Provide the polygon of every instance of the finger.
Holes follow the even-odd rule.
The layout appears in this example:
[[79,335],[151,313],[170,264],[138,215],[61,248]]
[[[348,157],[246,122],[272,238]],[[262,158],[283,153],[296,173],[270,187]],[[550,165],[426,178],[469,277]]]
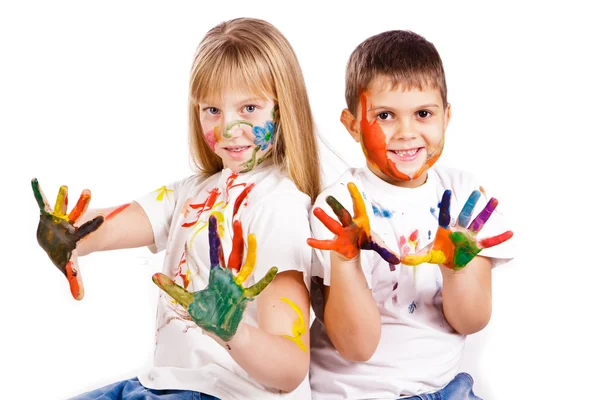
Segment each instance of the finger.
[[310,247],[321,250],[334,250],[336,247],[336,241],[334,240],[319,240],[312,238],[307,238],[307,243]]
[[241,266],[244,248],[243,231],[241,222],[237,220],[233,222],[233,232],[232,249],[228,261],[227,265],[230,270],[238,272]]
[[87,209],[90,202],[91,196],[91,192],[87,189],[85,189],[80,196],[76,205],[70,213],[69,212],[68,218],[70,222],[75,223],[80,217]]
[[243,283],[252,272],[255,266],[256,260],[256,239],[254,234],[248,234],[248,249],[245,262],[238,274],[234,277],[234,281],[239,285]]
[[65,269],[65,274],[69,283],[70,291],[74,299],[78,300],[82,300],[84,296],[84,291],[82,279],[77,261],[77,257],[74,251],[70,261],[66,264]]
[[400,259],[398,255],[389,249],[380,237],[373,231],[370,240],[371,242],[369,247],[379,254],[385,261],[394,265],[400,263]]
[[471,223],[468,228],[470,231],[477,233],[481,230],[492,214],[498,204],[498,200],[494,198],[491,198],[485,207]]
[[368,218],[364,201],[356,185],[352,182],[348,183],[348,187],[351,197],[353,201],[354,219],[366,219],[367,226],[363,226],[363,230],[364,228],[368,236],[370,233],[368,223]]
[[169,295],[187,310],[189,306],[194,300],[194,295],[175,283],[167,276],[161,273],[155,273],[152,277],[153,282],[160,288]]
[[340,223],[329,216],[322,208],[316,207],[313,211],[313,213],[325,226],[328,229],[334,234],[339,235],[343,232],[344,228]]
[[272,281],[275,277],[277,273],[277,267],[272,267],[262,279],[251,287],[244,289],[244,296],[251,299],[259,295]]
[[480,247],[485,248],[489,248],[500,244],[508,240],[513,237],[513,232],[511,231],[507,231],[503,233],[489,238],[481,239],[479,242]]
[[59,189],[54,208],[54,214],[61,217],[66,215],[67,208],[68,204],[68,190],[67,186],[63,185]]
[[326,201],[332,209],[338,218],[341,223],[344,227],[348,226],[352,224],[352,218],[349,212],[332,196],[327,196]]
[[77,229],[75,233],[75,238],[77,242],[82,239],[89,234],[97,230],[101,226],[104,221],[104,216],[98,216],[91,220],[86,222]]
[[445,190],[440,204],[440,211],[438,221],[440,226],[446,228],[450,225],[451,219],[450,211],[451,195],[451,190]]
[[402,258],[401,262],[406,265],[415,266],[423,263],[427,263],[431,262],[432,258],[432,253],[429,253],[425,255],[408,255]]
[[372,249],[376,252],[387,262],[391,264],[396,265],[400,263],[400,259],[396,253],[395,253],[385,246],[382,246],[375,242],[373,242],[373,244]]
[[475,206],[481,196],[481,192],[476,190],[472,192],[460,213],[458,218],[458,222],[459,226],[466,228],[470,220]]
[[221,247],[221,243],[218,231],[218,226],[217,219],[213,214],[209,218],[209,249],[211,269],[216,268],[220,266],[220,253],[222,253]]
[[31,182],[32,187],[36,201],[40,210],[42,211],[51,212],[51,208],[41,188],[37,179],[38,178],[33,178]]

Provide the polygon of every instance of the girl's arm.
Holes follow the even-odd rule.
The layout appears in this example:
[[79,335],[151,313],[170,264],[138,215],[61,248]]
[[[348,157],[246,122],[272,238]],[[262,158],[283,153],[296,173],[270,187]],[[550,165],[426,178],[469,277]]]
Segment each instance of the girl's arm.
[[324,291],[325,300],[324,321],[327,332],[332,342],[340,354],[346,359],[352,361],[366,361],[372,357],[379,343],[381,331],[381,325],[380,314],[364,275],[360,262],[360,254],[352,259],[348,259],[331,250],[331,275],[330,286],[325,286]]
[[100,228],[77,243],[77,255],[83,256],[96,251],[112,250],[148,246],[154,244],[154,236],[151,224],[146,214],[140,205],[134,201],[132,203],[109,208],[93,210],[88,210],[76,224],[80,225],[100,215],[104,216],[104,221]]
[[485,257],[477,256],[468,263],[466,267],[459,270],[453,270],[441,265],[440,269],[443,277],[442,292],[442,302],[444,315],[449,324],[458,332],[466,335],[475,333],[483,329],[488,323],[491,316],[492,304],[491,261]]
[[[234,360],[254,379],[266,386],[289,392],[297,388],[307,375],[309,364],[309,326],[310,308],[308,291],[303,281],[302,273],[297,271],[286,271],[276,275],[275,279],[271,283],[257,298],[259,328],[254,327],[245,323],[241,323],[234,337],[227,343],[220,342],[229,352]],[[297,311],[287,302],[281,299],[286,299],[297,306]]]

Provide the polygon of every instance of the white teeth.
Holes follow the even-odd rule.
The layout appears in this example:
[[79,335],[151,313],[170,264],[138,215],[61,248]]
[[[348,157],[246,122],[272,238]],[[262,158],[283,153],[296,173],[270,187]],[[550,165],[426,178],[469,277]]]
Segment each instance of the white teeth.
[[243,146],[239,147],[228,147],[227,150],[234,152],[239,152],[244,150],[248,148],[248,146]]
[[410,150],[400,150],[394,151],[397,155],[402,156],[411,156],[416,154],[418,150],[419,149],[412,149]]

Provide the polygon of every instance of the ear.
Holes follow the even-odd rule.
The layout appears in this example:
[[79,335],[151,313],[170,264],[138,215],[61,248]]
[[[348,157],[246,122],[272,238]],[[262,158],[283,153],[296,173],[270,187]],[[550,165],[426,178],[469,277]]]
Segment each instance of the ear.
[[355,118],[348,108],[347,108],[342,111],[340,118],[341,123],[343,124],[349,133],[353,138],[356,142],[360,142],[360,123]]
[[445,115],[444,130],[445,131],[448,125],[451,118],[451,106],[448,102],[448,104],[445,111]]

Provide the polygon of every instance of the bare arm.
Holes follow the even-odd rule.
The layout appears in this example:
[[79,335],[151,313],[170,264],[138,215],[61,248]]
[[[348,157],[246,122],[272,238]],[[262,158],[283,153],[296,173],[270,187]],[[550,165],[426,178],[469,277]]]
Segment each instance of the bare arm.
[[82,216],[76,225],[80,225],[100,215],[105,217],[104,223],[100,227],[100,228],[77,243],[77,255],[82,256],[98,251],[132,248],[152,245],[154,241],[153,231],[149,220],[146,214],[140,205],[133,201],[131,204],[103,209],[89,210]]
[[[259,328],[242,323],[232,340],[227,343],[218,340],[230,353],[234,360],[254,379],[266,386],[289,392],[297,388],[307,375],[309,364],[309,332],[308,327],[309,319],[309,295],[302,279],[302,273],[295,271],[288,271],[278,274],[270,285],[261,294],[257,299]],[[290,305],[281,300],[282,297],[290,300],[297,305],[302,315],[304,326],[304,333],[298,338],[306,349],[302,349],[297,343],[283,336],[293,336],[292,327],[297,322],[299,317]]]
[[458,270],[453,270],[441,265],[440,268],[443,278],[442,294],[444,315],[449,324],[458,332],[466,335],[475,333],[483,329],[490,320],[492,307],[491,266],[490,260],[484,257],[476,256],[465,268]]
[[345,359],[352,361],[367,361],[374,353],[379,343],[381,331],[380,314],[364,275],[360,262],[360,255],[352,259],[347,259],[332,250],[331,255],[331,277],[330,286],[325,288],[325,299],[324,322],[329,336],[336,348]]

